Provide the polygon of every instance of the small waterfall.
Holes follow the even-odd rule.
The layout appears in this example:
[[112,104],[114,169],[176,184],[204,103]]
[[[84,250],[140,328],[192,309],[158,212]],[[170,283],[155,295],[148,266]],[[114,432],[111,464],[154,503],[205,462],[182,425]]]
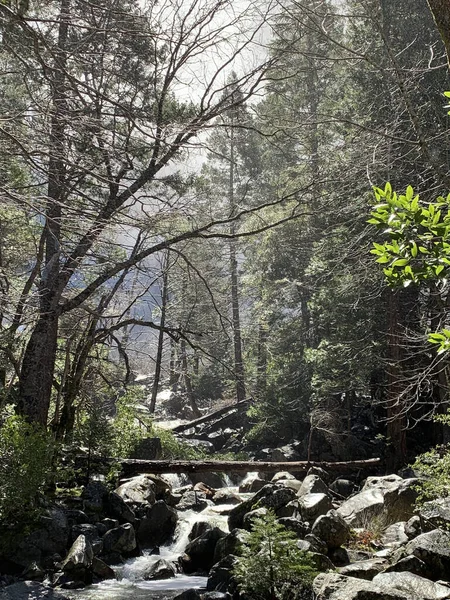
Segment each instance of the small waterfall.
[[160,547],[160,555],[154,555],[144,552],[143,556],[127,560],[125,564],[115,567],[117,580],[107,580],[80,590],[63,591],[66,595],[74,600],[135,600],[162,599],[169,600],[185,589],[206,587],[207,578],[199,576],[189,576],[180,574],[171,579],[146,581],[145,574],[154,563],[161,558],[176,563],[189,541],[188,537],[195,523],[205,521],[228,532],[227,515],[232,505],[213,505],[206,508],[200,513],[190,510],[178,512],[179,519],[173,542],[166,546]]

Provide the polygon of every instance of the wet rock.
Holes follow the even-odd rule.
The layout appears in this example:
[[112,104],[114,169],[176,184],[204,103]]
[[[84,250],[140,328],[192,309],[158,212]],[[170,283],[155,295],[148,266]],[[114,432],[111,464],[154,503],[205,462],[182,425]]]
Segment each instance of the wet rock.
[[181,499],[177,505],[177,510],[194,510],[199,512],[208,506],[208,502],[206,497],[203,492],[193,490],[188,492],[184,493]]
[[98,557],[94,556],[92,563],[92,571],[95,577],[99,580],[115,579],[115,573],[113,569]]
[[66,557],[61,565],[61,571],[66,573],[76,571],[82,569],[88,569],[91,567],[94,555],[92,547],[88,539],[83,535],[79,535],[71,547]]
[[191,541],[202,535],[202,534],[211,529],[212,529],[212,525],[209,522],[205,521],[198,521],[193,525],[188,537],[189,541]]
[[159,559],[146,570],[143,578],[146,580],[156,580],[169,579],[175,577],[176,573],[175,568],[173,564],[163,559]]
[[333,549],[346,544],[350,537],[350,527],[340,515],[334,510],[329,510],[326,514],[319,516],[313,525],[312,532],[315,536],[323,540],[329,549]]
[[338,572],[343,575],[371,581],[376,575],[384,570],[389,564],[385,559],[375,558],[367,560],[353,563],[338,569]]
[[450,587],[436,583],[412,573],[403,572],[401,573],[382,573],[375,576],[373,580],[374,584],[404,593],[407,598],[420,598],[420,600],[443,600],[450,599]]
[[149,547],[158,546],[168,541],[174,533],[178,518],[177,513],[173,508],[168,506],[164,501],[160,500],[147,510],[146,516],[141,519],[137,533],[138,540],[143,547]]
[[108,531],[103,538],[104,553],[108,555],[112,553],[129,554],[133,552],[137,547],[136,540],[135,531],[132,525],[127,523],[116,528]]
[[54,600],[70,600],[67,595],[59,590],[55,590],[37,582],[27,581],[20,581],[2,588],[0,592],[0,599],[3,600]]
[[194,491],[202,493],[208,499],[212,499],[215,493],[216,493],[216,489],[208,485],[203,482],[199,482],[194,485]]
[[35,561],[34,561],[22,572],[21,577],[26,580],[43,581],[45,574],[45,570]]
[[214,555],[216,546],[219,540],[226,536],[225,532],[216,527],[214,527],[188,544],[185,550],[185,553],[181,560],[182,569],[186,573],[193,573],[199,571],[209,571],[214,563]]
[[224,488],[225,489],[220,489],[215,492],[211,500],[216,504],[229,504],[236,505],[241,503],[242,499],[236,494],[231,490]]
[[199,591],[196,589],[188,589],[190,590],[186,590],[179,594],[174,597],[173,600],[201,600],[201,596]]

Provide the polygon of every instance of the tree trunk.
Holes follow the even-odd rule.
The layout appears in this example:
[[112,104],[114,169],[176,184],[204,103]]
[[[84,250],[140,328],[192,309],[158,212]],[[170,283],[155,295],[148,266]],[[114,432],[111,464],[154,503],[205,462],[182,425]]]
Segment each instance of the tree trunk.
[[450,5],[448,0],[427,0],[429,6],[446,49],[448,65],[450,69]]
[[186,393],[188,400],[190,406],[195,417],[200,417],[201,414],[196,404],[192,388],[192,385],[188,367],[186,345],[186,341],[182,338],[180,342],[181,360],[181,365],[185,387]]
[[154,378],[150,403],[149,410],[152,415],[155,411],[156,401],[160,379],[163,353],[164,337],[164,332],[163,330],[165,326],[167,302],[168,298],[168,279],[169,259],[170,253],[167,251],[165,260],[161,294],[161,310],[160,325],[161,329],[159,331],[157,352],[155,365]]
[[387,440],[388,444],[387,448],[386,465],[388,472],[395,472],[399,467],[404,466],[407,461],[406,429],[406,421],[405,408],[402,401],[402,397],[403,385],[401,379],[401,370],[400,366],[402,357],[399,330],[399,292],[391,290],[389,294],[389,356],[388,379],[387,418]]
[[[232,238],[230,241],[230,266],[231,288],[232,323],[233,331],[234,363],[236,394],[236,401],[239,402],[245,399],[246,394],[244,368],[242,354],[241,324],[239,302],[239,293],[238,270],[236,240]],[[232,217],[236,210],[234,194],[235,145],[234,136],[234,116],[231,117],[230,141],[230,157],[229,180],[229,197],[230,213]],[[232,236],[236,233],[236,227],[234,221],[230,224],[230,232]]]
[[71,0],[61,0],[59,20],[58,39],[53,71],[51,109],[52,113],[50,135],[48,175],[48,194],[45,219],[45,263],[39,288],[40,308],[40,315],[26,347],[20,377],[18,411],[31,421],[35,421],[46,427],[50,403],[57,349],[59,311],[58,306],[62,291],[59,284],[59,266],[62,207],[66,193],[65,186],[65,160],[67,103],[66,92],[66,76],[67,56],[66,49],[68,38]]
[[258,329],[258,347],[257,368],[256,391],[256,396],[261,399],[265,396],[267,385],[267,343],[268,335],[267,324],[261,321],[260,321]]

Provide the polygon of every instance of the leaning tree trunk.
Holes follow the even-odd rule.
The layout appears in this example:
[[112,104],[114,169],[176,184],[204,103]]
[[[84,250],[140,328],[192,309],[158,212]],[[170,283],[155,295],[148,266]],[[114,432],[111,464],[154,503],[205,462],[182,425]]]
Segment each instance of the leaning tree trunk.
[[27,344],[23,360],[19,384],[19,398],[18,409],[28,420],[37,422],[46,427],[51,397],[54,369],[56,360],[58,333],[58,324],[60,312],[58,307],[62,292],[59,288],[59,261],[60,251],[62,206],[65,198],[65,160],[67,108],[66,70],[67,64],[67,54],[66,49],[68,40],[71,0],[61,0],[60,7],[58,38],[53,69],[51,112],[51,121],[49,145],[48,186],[48,195],[45,216],[45,263],[39,288],[39,318]]

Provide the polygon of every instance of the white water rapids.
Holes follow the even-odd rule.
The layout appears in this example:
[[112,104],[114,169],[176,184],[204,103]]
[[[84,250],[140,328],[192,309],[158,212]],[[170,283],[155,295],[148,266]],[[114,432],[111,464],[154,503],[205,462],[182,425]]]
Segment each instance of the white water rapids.
[[67,596],[75,600],[130,600],[169,599],[187,589],[206,587],[207,577],[178,574],[174,578],[168,579],[146,581],[144,578],[151,565],[161,559],[177,564],[178,559],[183,553],[189,541],[188,537],[195,522],[206,521],[228,533],[227,515],[232,505],[215,505],[206,507],[202,512],[195,512],[191,510],[178,512],[178,522],[173,543],[167,546],[161,546],[159,555],[154,555],[144,552],[142,556],[128,560],[122,565],[114,566],[116,580],[106,580],[79,590],[67,590]]

